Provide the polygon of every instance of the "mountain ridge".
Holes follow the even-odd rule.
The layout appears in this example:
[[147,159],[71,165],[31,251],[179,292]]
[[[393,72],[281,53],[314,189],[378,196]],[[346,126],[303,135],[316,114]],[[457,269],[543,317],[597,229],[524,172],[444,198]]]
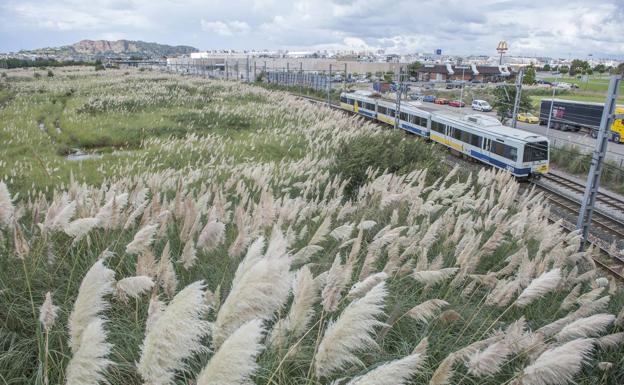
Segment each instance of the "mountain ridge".
[[126,57],[130,57],[134,56],[147,58],[152,57],[175,56],[198,52],[198,49],[192,46],[180,45],[175,46],[137,40],[130,40],[122,39],[113,41],[109,40],[94,40],[84,39],[72,44],[59,47],[51,47],[32,50],[21,52],[28,53],[54,55],[89,57],[115,56]]

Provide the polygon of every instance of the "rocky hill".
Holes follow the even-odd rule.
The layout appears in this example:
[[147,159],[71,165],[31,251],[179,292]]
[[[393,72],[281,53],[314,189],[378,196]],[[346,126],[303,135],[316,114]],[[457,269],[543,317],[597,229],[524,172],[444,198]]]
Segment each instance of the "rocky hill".
[[122,57],[140,57],[147,58],[169,56],[175,56],[199,51],[195,48],[190,46],[173,46],[155,43],[141,41],[121,40],[114,41],[102,40],[82,40],[74,44],[55,48],[46,48],[29,51],[27,53],[66,56],[72,56],[84,58],[113,56]]

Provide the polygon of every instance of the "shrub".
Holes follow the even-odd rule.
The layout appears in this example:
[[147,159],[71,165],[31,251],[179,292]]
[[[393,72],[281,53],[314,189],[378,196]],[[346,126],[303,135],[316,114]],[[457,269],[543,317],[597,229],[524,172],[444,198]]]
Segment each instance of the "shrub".
[[52,70],[48,70],[47,73],[47,77],[53,77],[54,75],[53,71]]
[[368,180],[366,172],[369,167],[382,171],[386,170],[391,173],[404,174],[419,168],[429,168],[429,178],[437,178],[447,169],[443,164],[439,149],[434,148],[433,145],[413,137],[406,136],[403,132],[395,131],[374,136],[362,136],[352,141],[342,144],[336,155],[335,163],[331,170],[332,174],[340,174],[349,181],[344,194],[351,199],[356,195],[359,188]]

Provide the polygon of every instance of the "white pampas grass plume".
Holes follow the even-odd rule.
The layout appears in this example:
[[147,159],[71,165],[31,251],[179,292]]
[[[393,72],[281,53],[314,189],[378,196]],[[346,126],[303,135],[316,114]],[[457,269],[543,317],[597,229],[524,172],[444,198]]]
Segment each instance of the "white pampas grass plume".
[[178,285],[178,281],[170,254],[170,242],[168,241],[163,249],[159,263],[158,278],[158,283],[163,289],[166,295],[170,298],[174,296]]
[[96,317],[98,313],[104,310],[108,307],[108,303],[104,300],[104,296],[113,292],[114,277],[115,273],[103,265],[103,260],[98,260],[88,271],[82,281],[71,313],[68,320],[70,339],[69,343],[72,351],[75,354],[82,343],[82,336],[85,329]]
[[185,369],[185,360],[194,354],[204,349],[200,341],[209,331],[209,323],[203,319],[209,308],[204,299],[204,284],[200,281],[191,284],[181,290],[151,324],[146,333],[141,350],[141,356],[137,366],[138,371],[145,382],[154,385],[163,385],[172,383],[176,370]]
[[15,222],[13,228],[13,236],[15,252],[18,258],[22,260],[26,259],[30,252],[30,246],[27,241],[22,231],[21,226],[18,222]]
[[557,288],[561,279],[561,270],[557,268],[544,273],[540,276],[532,281],[529,285],[519,296],[515,302],[516,306],[523,307],[528,305],[536,299],[540,298]]
[[342,292],[351,279],[352,267],[350,264],[341,265],[341,256],[337,254],[329,271],[321,294],[323,307],[325,311],[330,312],[336,311],[341,298],[342,298]]
[[193,243],[192,238],[186,242],[180,257],[180,262],[182,262],[183,267],[187,270],[191,268],[195,265],[197,259],[196,254],[196,250]]
[[624,343],[624,332],[618,332],[620,333],[615,333],[604,336],[596,340],[597,345],[603,349],[615,348],[620,345]]
[[492,344],[486,348],[471,355],[467,365],[468,369],[468,373],[478,377],[493,375],[500,371],[501,367],[507,358],[512,352],[510,348],[505,341],[500,341]]
[[132,242],[129,243],[126,247],[126,253],[132,255],[138,254],[147,250],[154,240],[155,233],[158,228],[158,224],[150,224],[152,225],[147,225],[140,229],[135,235]]
[[390,362],[384,364],[359,377],[357,377],[347,383],[347,385],[399,385],[407,383],[410,378],[421,368],[424,360],[424,354],[413,354],[403,358]]
[[248,249],[246,254],[244,258],[238,265],[233,279],[231,283],[232,287],[236,286],[243,275],[259,260],[263,257],[263,251],[265,243],[264,237],[261,236],[254,241]]
[[420,304],[415,306],[407,312],[409,316],[418,321],[426,324],[431,319],[444,307],[449,305],[449,303],[443,300],[437,299],[432,299],[424,302]]
[[8,227],[12,220],[15,210],[10,194],[6,185],[4,182],[0,181],[0,228]]
[[609,362],[599,362],[598,364],[598,368],[602,371],[606,371],[611,369],[613,367],[613,363]]
[[581,369],[583,364],[589,357],[593,348],[593,339],[576,339],[565,344],[545,351],[536,359],[534,363],[524,368],[520,376],[521,381],[523,385],[563,385],[572,382],[573,378]]
[[128,298],[132,298],[136,299],[142,294],[147,292],[153,288],[154,283],[150,277],[146,276],[136,276],[124,278],[116,282],[115,286],[116,290],[115,294],[122,302],[127,302]]
[[577,284],[564,299],[561,304],[560,307],[561,310],[569,310],[576,302],[578,297],[579,297],[581,289],[582,289],[581,284]]
[[377,224],[375,221],[371,220],[363,220],[357,225],[358,230],[367,230],[372,228]]
[[292,256],[293,264],[302,264],[307,263],[312,256],[317,253],[323,250],[323,247],[316,245],[310,245],[302,248],[296,253]]
[[99,218],[81,218],[75,220],[71,222],[64,228],[64,232],[70,237],[74,238],[73,243],[74,244],[81,240],[85,236],[93,229],[99,226]]
[[342,241],[348,238],[353,231],[353,225],[349,224],[345,224],[338,227],[331,231],[329,235],[333,238],[338,241]]
[[201,231],[197,241],[197,247],[205,252],[209,252],[213,251],[219,247],[223,243],[225,239],[225,224],[217,221],[209,221],[204,227]]
[[291,286],[290,259],[289,255],[275,256],[267,256],[260,259],[243,272],[233,285],[230,293],[221,306],[215,322],[214,329],[213,344],[218,347],[223,343],[228,336],[244,323],[254,319],[267,319],[272,318],[274,314],[286,301],[289,295]]
[[53,304],[52,300],[52,296],[50,292],[47,292],[43,303],[40,308],[39,316],[39,320],[44,330],[48,332],[54,324],[58,314],[58,307]]
[[291,333],[294,338],[301,336],[305,331],[314,314],[314,305],[319,298],[318,287],[314,280],[313,276],[308,267],[304,265],[296,274],[293,287],[293,302],[286,319],[287,326],[287,330]]
[[66,369],[66,385],[97,385],[101,383],[106,383],[105,374],[106,370],[113,362],[106,358],[111,353],[112,345],[106,342],[106,332],[104,328],[104,320],[96,316],[84,329],[83,336],[73,355]]
[[307,245],[315,245],[325,240],[325,238],[329,232],[331,227],[332,220],[331,215],[327,215],[323,221],[319,226],[316,231],[313,235]]
[[412,351],[411,354],[422,354],[423,356],[426,354],[429,347],[429,342],[428,337],[424,337],[419,343]]
[[368,277],[362,281],[358,282],[352,286],[350,290],[347,295],[347,299],[354,299],[363,297],[367,292],[381,282],[386,280],[389,275],[384,272],[379,272]]
[[362,364],[355,354],[359,350],[377,348],[377,343],[371,335],[375,327],[384,326],[383,322],[378,321],[377,317],[383,314],[384,299],[387,293],[384,281],[369,291],[363,298],[356,300],[348,305],[336,321],[330,322],[319,345],[318,350],[314,358],[314,366],[317,377],[326,377],[350,364]]
[[453,366],[456,361],[456,357],[454,353],[451,353],[440,363],[434,372],[430,380],[429,385],[445,385],[450,384],[450,380],[454,374],[453,370]]
[[240,327],[230,335],[212,357],[208,363],[200,373],[197,379],[197,385],[247,385],[252,384],[250,377],[256,370],[259,366],[256,362],[256,358],[263,348],[260,343],[264,331],[261,320],[256,319],[248,322]]
[[457,268],[445,268],[440,270],[420,271],[413,271],[412,277],[418,282],[431,286],[442,282],[451,278],[459,269]]
[[559,341],[568,341],[572,339],[578,338],[593,337],[602,334],[611,323],[615,320],[615,316],[611,314],[597,314],[595,315],[579,319],[565,326],[555,337]]
[[160,301],[156,293],[153,291],[149,304],[146,322],[146,333],[148,332],[165,310],[166,306],[162,301]]

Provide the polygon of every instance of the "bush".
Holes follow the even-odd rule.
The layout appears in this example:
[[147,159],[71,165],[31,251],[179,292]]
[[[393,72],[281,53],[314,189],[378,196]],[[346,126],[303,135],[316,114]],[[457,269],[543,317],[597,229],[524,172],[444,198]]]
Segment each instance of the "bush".
[[349,182],[345,190],[345,196],[349,198],[355,197],[358,190],[367,180],[366,171],[370,167],[381,172],[385,170],[392,173],[403,174],[410,172],[415,169],[428,168],[428,178],[435,179],[442,175],[448,169],[442,162],[442,153],[431,144],[427,143],[412,136],[406,136],[402,130],[375,136],[363,136],[347,143],[343,143],[336,155],[335,163],[331,170],[332,174],[341,174],[344,178],[348,178]]
[[103,64],[100,63],[95,65],[95,71],[101,71],[105,70],[105,66],[104,68]]
[[38,79],[41,78],[41,74],[39,73],[34,73],[34,78]]
[[47,77],[53,77],[54,75],[53,71],[52,70],[48,70],[47,73]]

